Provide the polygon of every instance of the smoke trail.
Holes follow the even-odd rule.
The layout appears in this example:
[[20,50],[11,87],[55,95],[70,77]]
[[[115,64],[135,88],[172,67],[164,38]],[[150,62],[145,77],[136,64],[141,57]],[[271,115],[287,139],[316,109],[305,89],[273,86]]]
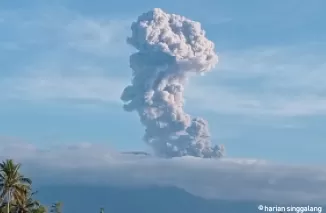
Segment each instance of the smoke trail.
[[137,21],[131,24],[132,36],[127,39],[128,43],[136,48],[139,51],[130,56],[130,66],[133,71],[132,85],[126,87],[123,92],[121,98],[126,103],[123,108],[127,111],[137,111],[140,117],[142,123],[146,129],[144,139],[154,150],[157,155],[164,157],[172,157],[189,155],[207,158],[222,156],[223,147],[216,146],[212,147],[208,127],[207,121],[201,118],[192,118],[187,114],[183,110],[184,101],[183,97],[184,89],[188,74],[193,73],[203,74],[211,69],[217,64],[218,58],[214,51],[214,43],[210,41],[205,37],[205,33],[201,28],[200,23],[192,21],[182,16],[166,13],[160,9],[156,8],[139,16]]

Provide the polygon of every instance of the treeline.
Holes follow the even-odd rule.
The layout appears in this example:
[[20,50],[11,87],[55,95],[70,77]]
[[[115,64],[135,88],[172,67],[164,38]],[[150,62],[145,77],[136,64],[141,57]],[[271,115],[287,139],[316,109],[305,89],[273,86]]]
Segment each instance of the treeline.
[[[15,163],[11,158],[0,163],[0,213],[57,213],[62,213],[62,202],[56,202],[49,206],[42,205],[39,201],[35,199],[35,195],[38,191],[33,191],[32,182],[30,178],[24,176],[21,172],[21,164]],[[104,209],[100,208],[100,213],[104,213]]]

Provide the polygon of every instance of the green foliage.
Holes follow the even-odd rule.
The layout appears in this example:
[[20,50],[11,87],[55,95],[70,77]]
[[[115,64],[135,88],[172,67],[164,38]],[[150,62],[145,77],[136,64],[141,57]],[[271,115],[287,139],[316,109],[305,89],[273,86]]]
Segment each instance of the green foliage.
[[31,186],[32,182],[29,178],[24,177],[20,172],[20,170],[21,164],[17,164],[11,159],[6,160],[1,163],[0,164],[0,190],[1,192],[0,197],[0,201],[2,208],[4,203],[6,203],[7,207],[6,206],[7,213],[11,213],[12,209],[10,205],[16,202],[16,206],[18,202],[22,202],[25,197],[26,192],[31,190]]
[[32,183],[31,179],[27,178],[20,173],[21,164],[17,164],[11,159],[3,161],[0,165],[0,213],[46,213],[47,211],[46,207],[42,206],[37,200],[34,200],[33,196],[37,193],[32,191]]
[[[0,208],[0,213],[7,213],[8,211],[8,206],[7,203],[3,203],[3,204]],[[9,209],[10,207],[9,212],[14,212],[14,208],[11,206],[10,205]]]
[[53,213],[62,213],[62,203],[61,202],[57,202],[52,204],[50,212]]
[[31,211],[31,213],[47,213],[47,208],[41,205],[42,206],[40,206],[37,208]]
[[[34,199],[35,192],[32,191],[32,180],[20,173],[21,164],[15,163],[11,158],[0,163],[0,213],[47,213],[48,209],[44,206],[40,204],[40,202]],[[62,202],[54,202],[50,207],[50,213],[62,213]],[[100,208],[100,213],[104,213],[104,208]]]
[[33,195],[37,194],[35,193],[37,192],[31,192],[30,190],[26,190],[22,197],[19,197],[21,198],[15,200],[12,205],[15,207],[15,211],[18,212],[32,212],[35,210],[39,210],[39,208],[41,207],[41,203],[40,205],[39,201],[33,199]]

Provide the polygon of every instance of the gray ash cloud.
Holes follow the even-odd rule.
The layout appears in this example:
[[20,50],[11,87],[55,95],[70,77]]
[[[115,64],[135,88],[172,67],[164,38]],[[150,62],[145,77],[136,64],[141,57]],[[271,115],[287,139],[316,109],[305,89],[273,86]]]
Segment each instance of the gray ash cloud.
[[203,74],[211,70],[219,61],[214,49],[214,43],[205,37],[205,31],[201,29],[201,24],[179,15],[165,13],[163,10],[156,8],[139,16],[137,21],[133,22],[131,27],[132,35],[127,40],[128,43],[138,50],[138,51],[130,56],[130,66],[133,72],[133,76],[131,84],[125,88],[120,99],[125,102],[124,109],[129,112],[135,111],[139,114],[141,122],[145,127],[144,141],[152,147],[156,155],[164,157],[193,156],[207,158],[211,158],[220,157],[223,152],[223,147],[212,145],[207,121],[202,118],[193,118],[188,114],[184,112],[184,88],[191,73],[199,74]]

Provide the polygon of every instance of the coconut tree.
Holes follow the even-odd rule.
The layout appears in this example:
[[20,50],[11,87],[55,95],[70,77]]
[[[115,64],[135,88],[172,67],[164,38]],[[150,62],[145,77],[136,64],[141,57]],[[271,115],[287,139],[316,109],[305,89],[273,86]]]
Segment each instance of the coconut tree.
[[12,201],[12,200],[17,199],[23,199],[22,198],[26,191],[31,189],[31,185],[32,183],[31,179],[24,177],[20,172],[21,164],[17,164],[11,159],[3,161],[0,165],[0,203],[3,204],[6,200],[7,208],[7,213],[10,213],[10,205]]
[[20,213],[29,213],[34,211],[35,210],[39,209],[40,205],[41,206],[39,202],[33,199],[33,196],[38,192],[32,192],[28,189],[24,189],[26,190],[22,193],[24,194],[19,195],[13,204],[12,204],[15,208],[15,212]]
[[62,203],[61,202],[57,202],[52,204],[50,212],[53,213],[62,213]]
[[[8,207],[6,202],[4,203],[0,206],[0,213],[7,213],[8,212],[7,209]],[[10,206],[9,212],[15,212],[15,210],[13,206]]]
[[47,211],[46,207],[45,207],[42,205],[37,208],[32,210],[30,213],[47,213]]

